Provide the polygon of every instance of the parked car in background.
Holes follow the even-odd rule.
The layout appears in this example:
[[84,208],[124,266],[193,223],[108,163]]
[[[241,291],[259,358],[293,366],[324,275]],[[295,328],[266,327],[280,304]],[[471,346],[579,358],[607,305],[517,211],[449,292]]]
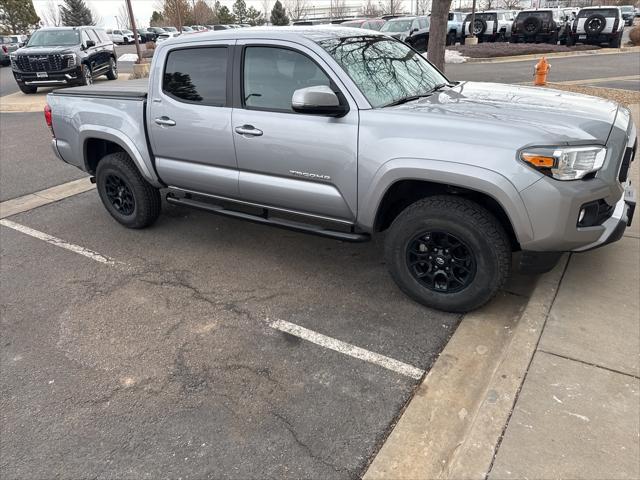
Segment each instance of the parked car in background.
[[362,24],[361,28],[370,30],[379,31],[380,31],[382,27],[386,22],[387,21],[381,18],[375,18],[373,19],[369,19]]
[[446,45],[454,45],[458,41],[462,41],[464,28],[464,23],[466,14],[462,12],[449,12],[448,17],[447,30]]
[[114,45],[104,30],[98,27],[86,26],[82,27],[58,27],[42,28],[34,32],[27,45],[11,53],[11,63],[14,77],[21,91],[28,94],[36,93],[38,86],[92,85],[94,77],[106,75],[109,80],[118,79],[117,57]]
[[537,10],[522,10],[517,16],[512,26],[510,42],[515,43],[538,43],[543,42],[551,44],[566,43],[567,36],[571,27],[569,20],[561,9],[539,9]]
[[192,25],[190,28],[195,31],[206,31],[208,30],[205,26],[201,25]]
[[163,42],[171,38],[177,37],[180,36],[180,32],[176,31],[167,31],[157,36],[156,43],[158,44]]
[[182,33],[194,33],[194,31],[191,27],[187,26],[183,26],[181,32]]
[[167,32],[165,31],[168,31],[161,27],[148,27],[147,30],[156,34],[156,38],[161,34]]
[[624,23],[620,9],[617,7],[586,7],[581,9],[573,23],[570,34],[567,38],[567,45],[572,45],[577,43],[581,43],[599,45],[605,43],[610,47],[615,48],[619,48],[621,44],[624,27]]
[[404,17],[399,17],[390,19],[381,27],[380,32],[387,34],[404,42],[420,51],[426,51],[428,45],[430,21],[428,16],[408,16]]
[[473,28],[471,25],[472,14],[468,14],[465,19],[464,36],[473,34],[478,38],[478,42],[486,42],[505,41],[510,38],[513,20],[513,15],[511,11],[486,11],[476,13]]
[[115,44],[129,44],[135,42],[136,35],[140,43],[142,40],[139,34],[134,35],[134,34],[131,30],[123,29],[116,29],[112,30],[107,30],[107,34],[111,40]]
[[635,15],[635,10],[634,6],[630,5],[619,6],[622,16],[626,25],[628,26],[632,26],[634,21]]
[[28,36],[26,35],[9,35],[9,36],[12,40],[12,42],[16,44],[19,48],[25,45],[28,41]]
[[151,30],[144,28],[140,28],[136,30],[140,37],[140,40],[145,43],[148,42],[154,42],[157,38],[158,34]]
[[213,31],[227,30],[231,28],[229,25],[208,25],[209,29]]
[[8,66],[10,63],[10,54],[20,48],[18,43],[15,40],[14,36],[0,36],[0,64],[3,66]]
[[[54,91],[47,98],[53,150],[58,158],[95,178],[98,195],[111,218],[128,228],[144,228],[156,222],[163,207],[161,192],[166,194],[167,203],[345,241],[364,242],[384,231],[384,261],[399,289],[413,299],[432,308],[455,312],[474,310],[489,301],[507,282],[514,264],[519,270],[537,274],[551,269],[566,252],[587,251],[621,239],[634,214],[635,193],[627,177],[635,153],[636,129],[628,108],[603,99],[543,88],[476,82],[450,82],[419,53],[387,35],[334,27],[243,29],[225,34],[186,35],[156,49],[148,82],[136,81],[117,89],[107,85]],[[157,232],[151,230],[144,241],[152,243]],[[259,232],[255,229],[254,242],[260,246]],[[122,241],[138,241],[123,233]],[[161,228],[172,228],[168,218]]]
[[343,26],[354,28],[362,28],[362,24],[368,20],[369,19],[363,18],[359,19],[348,20],[339,24]]
[[165,31],[166,32],[175,33],[179,33],[177,28],[176,27],[168,26],[166,27],[162,27]]

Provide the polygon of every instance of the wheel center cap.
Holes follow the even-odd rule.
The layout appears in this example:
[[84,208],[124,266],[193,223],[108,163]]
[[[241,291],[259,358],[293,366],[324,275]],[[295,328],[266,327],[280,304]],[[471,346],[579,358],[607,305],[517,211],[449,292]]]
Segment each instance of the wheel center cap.
[[436,264],[440,266],[444,265],[445,261],[445,259],[439,256],[435,259]]

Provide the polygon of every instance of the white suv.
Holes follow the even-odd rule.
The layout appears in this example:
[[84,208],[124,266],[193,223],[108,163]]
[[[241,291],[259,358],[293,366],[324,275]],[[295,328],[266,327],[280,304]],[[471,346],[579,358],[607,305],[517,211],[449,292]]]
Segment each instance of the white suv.
[[514,18],[512,11],[504,10],[495,10],[491,11],[476,12],[473,28],[471,25],[472,14],[467,14],[464,26],[463,37],[473,34],[478,38],[478,42],[484,42],[507,41],[511,34],[512,25]]
[[137,36],[140,43],[141,39],[140,35],[136,34],[136,35],[130,30],[125,29],[123,30],[117,29],[115,30],[107,30],[107,34],[114,44],[127,44],[131,43],[135,41],[135,36]]
[[598,45],[606,42],[610,48],[620,48],[624,26],[624,21],[619,7],[586,7],[579,11],[572,25],[571,32],[567,37],[567,45],[572,45],[576,43],[594,44]]

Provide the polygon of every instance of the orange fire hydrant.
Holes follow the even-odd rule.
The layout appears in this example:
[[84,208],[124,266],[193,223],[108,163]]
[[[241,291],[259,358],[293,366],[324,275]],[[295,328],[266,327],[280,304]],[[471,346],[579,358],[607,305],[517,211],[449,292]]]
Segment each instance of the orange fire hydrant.
[[539,62],[538,62],[534,68],[534,86],[545,86],[547,82],[547,75],[550,69],[550,65],[547,61],[544,55]]

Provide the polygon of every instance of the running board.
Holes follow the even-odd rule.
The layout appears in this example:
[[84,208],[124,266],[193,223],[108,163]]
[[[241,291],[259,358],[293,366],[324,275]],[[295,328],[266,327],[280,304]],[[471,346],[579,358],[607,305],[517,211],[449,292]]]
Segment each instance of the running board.
[[212,213],[240,219],[290,230],[351,242],[364,242],[370,240],[370,235],[366,233],[343,232],[339,231],[326,229],[320,226],[309,224],[302,224],[278,218],[269,217],[267,208],[264,216],[255,215],[248,213],[228,209],[220,205],[212,204],[187,198],[178,198],[169,193],[166,197],[167,202],[176,205],[181,205],[203,210]]

